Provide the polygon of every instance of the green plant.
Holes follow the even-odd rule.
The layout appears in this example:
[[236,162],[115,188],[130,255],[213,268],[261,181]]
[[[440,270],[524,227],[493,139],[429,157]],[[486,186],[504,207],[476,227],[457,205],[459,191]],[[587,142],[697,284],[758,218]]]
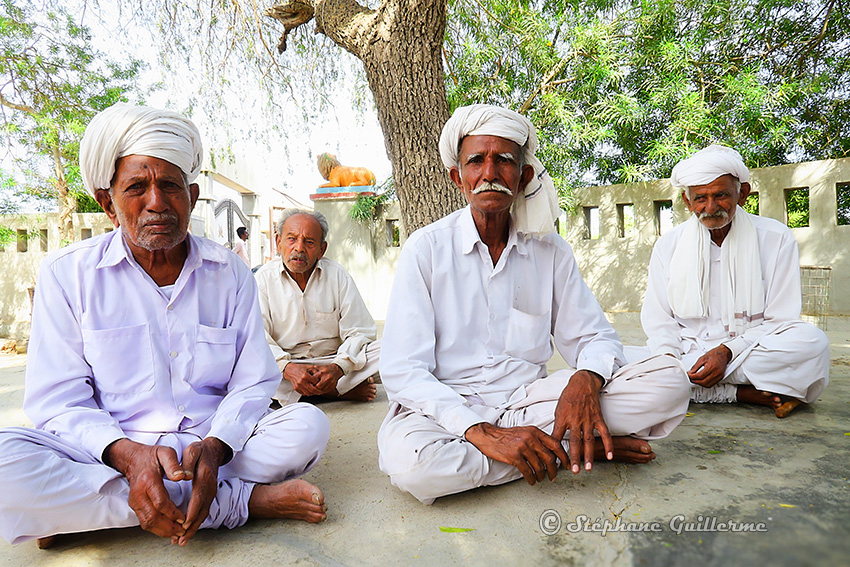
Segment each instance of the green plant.
[[359,195],[349,212],[349,217],[357,222],[368,225],[379,219],[383,205],[396,200],[396,196],[393,184],[392,177],[391,177],[376,187],[376,193],[372,195],[367,195],[363,194]]

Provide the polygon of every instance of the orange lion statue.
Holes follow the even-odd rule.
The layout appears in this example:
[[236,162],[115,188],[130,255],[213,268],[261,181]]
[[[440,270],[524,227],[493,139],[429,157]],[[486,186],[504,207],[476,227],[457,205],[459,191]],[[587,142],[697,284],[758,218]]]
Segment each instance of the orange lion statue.
[[334,154],[324,153],[318,156],[318,167],[320,174],[329,182],[318,187],[340,187],[363,186],[375,185],[375,175],[369,169],[361,167],[356,167],[342,166]]

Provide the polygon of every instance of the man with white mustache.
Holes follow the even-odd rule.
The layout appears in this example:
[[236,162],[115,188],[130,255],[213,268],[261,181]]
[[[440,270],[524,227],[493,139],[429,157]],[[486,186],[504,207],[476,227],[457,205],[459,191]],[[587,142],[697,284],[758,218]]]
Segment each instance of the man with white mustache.
[[84,185],[113,222],[115,230],[53,252],[43,262],[36,287],[23,408],[35,428],[11,427],[0,430],[0,481],[11,489],[0,494],[0,535],[13,543],[36,539],[40,548],[54,544],[56,535],[137,525],[180,546],[188,545],[199,529],[242,526],[249,518],[293,518],[315,523],[325,520],[327,507],[321,489],[297,477],[311,469],[323,454],[329,434],[329,420],[314,406],[299,403],[272,412],[268,406],[279,375],[264,337],[254,278],[246,265],[224,247],[188,233],[189,219],[199,195],[198,177],[204,155],[199,131],[189,118],[170,111],[118,103],[94,116],[80,143],[80,170]]
[[693,402],[742,402],[769,406],[779,418],[787,416],[800,402],[813,403],[827,385],[829,373],[829,344],[824,332],[800,320],[801,296],[797,242],[789,229],[779,221],[746,213],[741,207],[750,192],[750,174],[737,150],[713,144],[674,166],[670,183],[682,189],[682,197],[693,217],[662,236],[656,243],[650,264],[648,286],[641,316],[649,350],[626,348],[630,359],[652,354],[669,354],[681,359],[688,369]]
[[275,226],[275,240],[279,256],[263,266],[256,274],[259,291],[259,301],[268,343],[277,362],[282,377],[274,397],[283,406],[299,401],[302,396],[368,402],[375,398],[380,347],[376,325],[363,300],[351,275],[337,262],[324,257],[328,244],[326,240],[329,228],[326,218],[320,212],[297,209],[287,209]]
[[[398,264],[383,337],[381,373],[391,406],[378,434],[379,465],[395,485],[428,505],[440,497],[483,486],[500,484],[523,478],[532,486],[547,477],[554,480],[560,466],[577,473],[591,470],[595,459],[648,464],[656,457],[648,441],[666,436],[682,421],[688,402],[688,382],[680,362],[664,355],[626,366],[619,338],[581,277],[570,247],[553,229],[559,210],[554,183],[535,154],[538,139],[533,123],[516,112],[487,104],[458,108],[443,129],[440,141],[441,158],[452,180],[463,193],[469,206],[415,232],[406,242]],[[547,373],[553,342],[571,368]]]

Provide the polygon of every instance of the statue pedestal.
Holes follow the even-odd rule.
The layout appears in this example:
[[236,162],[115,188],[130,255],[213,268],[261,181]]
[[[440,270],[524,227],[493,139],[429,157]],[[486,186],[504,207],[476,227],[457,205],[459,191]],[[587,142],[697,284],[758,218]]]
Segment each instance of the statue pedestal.
[[355,200],[359,195],[370,196],[375,196],[375,185],[367,186],[331,187],[318,187],[316,193],[310,195],[311,201],[324,200]]

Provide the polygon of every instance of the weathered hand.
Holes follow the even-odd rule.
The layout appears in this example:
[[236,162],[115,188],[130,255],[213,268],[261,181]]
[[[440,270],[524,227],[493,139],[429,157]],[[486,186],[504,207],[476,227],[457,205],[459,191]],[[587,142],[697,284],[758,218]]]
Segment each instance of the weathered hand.
[[178,538],[187,533],[184,524],[186,517],[171,500],[164,485],[163,476],[173,481],[181,481],[191,477],[191,472],[187,472],[180,464],[175,451],[168,447],[143,445],[125,438],[112,443],[104,453],[104,462],[124,474],[130,485],[128,503],[139,519],[142,528],[161,537]]
[[586,471],[592,469],[595,442],[594,431],[598,432],[603,444],[608,460],[613,459],[613,441],[602,416],[599,398],[599,393],[602,383],[601,377],[587,370],[581,370],[573,374],[567,386],[561,394],[555,412],[555,419],[552,437],[558,440],[563,439],[567,431],[570,430],[570,460],[572,472],[578,473],[580,468],[578,463],[584,458]]
[[317,365],[312,367],[311,374],[316,381],[314,386],[323,394],[338,394],[336,388],[338,381],[344,374],[341,368],[336,363],[325,365]]
[[314,375],[313,369],[315,369],[314,365],[296,363],[292,362],[286,365],[283,374],[284,379],[288,380],[292,384],[295,391],[302,395],[309,396],[315,396],[322,395],[322,391],[317,388],[316,384],[319,378]]
[[529,484],[533,485],[544,478],[547,473],[551,481],[556,477],[558,467],[557,458],[563,463],[567,463],[567,456],[561,444],[541,430],[531,426],[503,428],[484,422],[470,427],[465,434],[466,440],[476,446],[482,453],[491,458],[517,467]]
[[709,351],[699,358],[688,373],[689,380],[693,383],[706,388],[712,387],[722,380],[724,376],[726,368],[731,360],[732,356],[731,350],[723,344]]
[[217,438],[209,437],[199,442],[192,443],[184,451],[182,465],[192,481],[192,488],[186,516],[183,522],[185,533],[180,536],[172,536],[173,543],[185,546],[194,535],[208,515],[210,506],[217,493],[218,483],[218,469],[227,460],[231,453],[230,448]]

